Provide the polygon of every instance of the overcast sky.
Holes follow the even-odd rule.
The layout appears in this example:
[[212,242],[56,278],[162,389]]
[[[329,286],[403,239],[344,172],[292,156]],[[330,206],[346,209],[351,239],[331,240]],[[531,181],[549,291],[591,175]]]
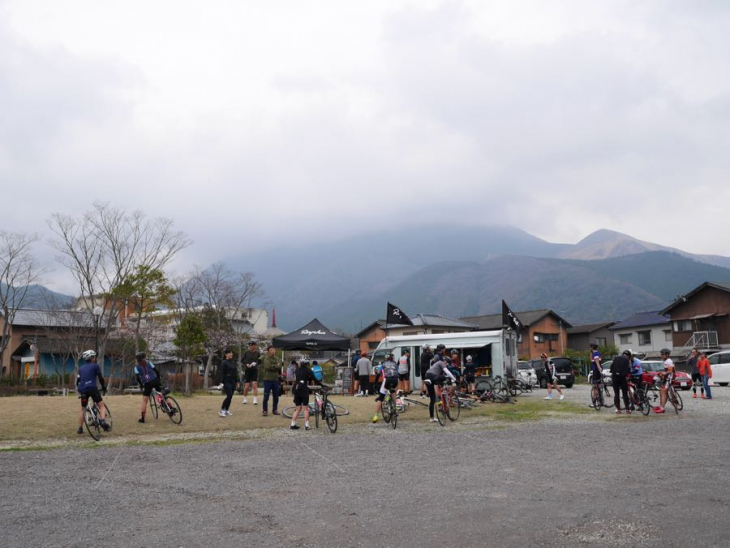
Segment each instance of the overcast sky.
[[96,200],[173,219],[195,242],[179,263],[205,264],[245,248],[258,248],[291,238],[336,238],[393,224],[449,222],[516,225],[548,241],[574,243],[598,228],[611,228],[645,240],[694,252],[730,255],[730,1],[423,1],[131,1],[0,0],[0,178],[3,213],[0,229],[47,232],[45,221],[53,212],[82,213]]

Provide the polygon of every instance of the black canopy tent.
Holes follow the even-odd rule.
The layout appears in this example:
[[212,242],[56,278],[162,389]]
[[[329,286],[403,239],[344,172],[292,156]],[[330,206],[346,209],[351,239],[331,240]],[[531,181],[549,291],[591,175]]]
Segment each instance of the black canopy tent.
[[350,340],[334,333],[315,318],[306,325],[285,335],[280,336],[273,339],[272,343],[274,347],[284,350],[350,350]]

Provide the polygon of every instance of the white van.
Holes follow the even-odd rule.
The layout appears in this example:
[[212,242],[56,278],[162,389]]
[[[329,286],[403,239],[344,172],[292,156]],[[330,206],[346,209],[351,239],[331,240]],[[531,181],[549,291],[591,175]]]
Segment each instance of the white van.
[[730,351],[722,351],[707,356],[711,366],[713,376],[712,377],[713,384],[717,384],[721,386],[727,386],[730,382]]
[[458,350],[460,361],[463,367],[467,356],[471,356],[477,367],[478,374],[505,377],[507,372],[512,376],[516,374],[517,360],[517,337],[512,329],[487,331],[476,331],[459,333],[385,337],[372,354],[372,362],[374,366],[383,362],[386,354],[392,351],[397,362],[406,349],[410,349],[410,375],[413,389],[419,389],[421,382],[420,361],[423,345],[427,344],[434,350],[438,344],[444,344],[447,351]]

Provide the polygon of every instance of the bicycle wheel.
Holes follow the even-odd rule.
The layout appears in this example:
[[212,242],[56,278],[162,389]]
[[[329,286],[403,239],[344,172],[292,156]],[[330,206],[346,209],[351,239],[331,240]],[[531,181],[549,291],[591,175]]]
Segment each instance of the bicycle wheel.
[[296,408],[296,406],[289,406],[291,407],[287,407],[282,410],[282,415],[287,418],[291,419]]
[[331,433],[335,433],[337,431],[338,423],[337,414],[334,406],[331,402],[327,401],[325,405],[324,411],[324,415],[327,426]]
[[439,423],[442,427],[445,426],[445,414],[442,408],[442,403],[440,400],[435,403],[435,414],[437,419]]
[[671,387],[668,392],[668,398],[675,410],[675,413],[678,413],[683,408],[683,404],[680,395]]
[[646,390],[641,388],[639,388],[637,392],[640,405],[640,411],[644,416],[648,416],[651,410],[651,406],[647,397]]
[[177,401],[171,396],[166,396],[165,400],[167,407],[167,413],[171,421],[176,424],[180,424],[182,420],[182,412],[180,407]]
[[349,410],[347,407],[339,405],[333,404],[332,404],[338,416],[344,416],[349,415]]
[[600,410],[601,406],[601,391],[593,388],[591,390],[591,405],[596,411]]
[[447,397],[448,407],[448,417],[452,422],[457,420],[460,414],[461,407],[459,406],[457,401],[451,397]]
[[108,431],[106,432],[111,432],[113,427],[113,419],[112,414],[108,405],[106,402],[104,402],[106,410],[105,421],[108,426]]
[[476,384],[475,388],[476,394],[480,395],[487,391],[492,392],[493,390],[493,382],[490,380],[481,380]]
[[614,400],[609,388],[607,385],[604,385],[603,390],[603,401],[602,405],[607,408],[611,408],[614,407]]
[[159,411],[154,393],[149,395],[149,400],[150,408],[152,415],[156,418],[158,418]]
[[515,397],[518,395],[518,392],[522,392],[518,389],[516,381],[512,381],[508,383],[508,392],[510,396]]
[[395,401],[391,398],[388,405],[390,409],[390,414],[391,416],[390,423],[393,429],[396,429],[397,425],[398,417],[398,413],[396,408]]
[[391,410],[390,406],[389,401],[384,400],[381,405],[381,410],[380,408],[381,415],[383,419],[386,424],[390,423],[391,419]]
[[97,441],[100,439],[101,431],[100,426],[91,410],[87,407],[84,413],[84,422],[87,430],[89,434],[93,439]]

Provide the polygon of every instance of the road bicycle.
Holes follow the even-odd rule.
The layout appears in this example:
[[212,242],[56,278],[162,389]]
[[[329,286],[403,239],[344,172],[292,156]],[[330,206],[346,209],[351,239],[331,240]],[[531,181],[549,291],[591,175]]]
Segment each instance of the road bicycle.
[[[94,402],[89,397],[89,402],[88,402],[84,412],[84,424],[90,436],[96,441],[100,439],[102,431],[100,410],[96,402]],[[106,415],[105,420],[107,427],[106,433],[111,432],[113,424],[112,414],[109,408],[108,403],[104,402],[106,409]],[[80,400],[86,396],[79,396]]]
[[610,408],[614,406],[613,396],[605,382],[601,381],[597,384],[592,386],[591,391],[591,406],[597,411],[603,407]]
[[445,426],[445,418],[448,418],[452,422],[457,420],[459,416],[461,407],[454,400],[452,393],[452,385],[450,380],[446,380],[441,388],[439,400],[436,403],[436,416],[438,421],[441,426]]
[[328,395],[331,388],[325,385],[319,385],[312,387],[314,396],[314,407],[315,427],[319,428],[319,419],[321,415],[331,433],[335,433],[338,426],[337,412],[334,405],[328,400]]
[[644,416],[648,415],[651,407],[646,396],[645,386],[637,386],[632,379],[628,379],[628,386],[627,390],[630,402],[633,404],[634,408],[640,411]]
[[[647,384],[646,392],[647,402],[653,407],[657,407],[661,401],[660,397],[661,389],[660,385],[661,381],[655,380],[655,383],[651,385]],[[683,409],[683,402],[681,397],[673,385],[670,382],[667,388],[667,403],[672,404],[676,414]]]
[[381,414],[385,423],[391,425],[393,429],[396,429],[399,413],[395,401],[390,391],[387,392],[381,406]]
[[150,393],[149,398],[150,406],[153,416],[158,419],[159,411],[160,410],[167,415],[173,423],[178,424],[182,423],[182,412],[178,403],[173,397],[169,395],[169,390],[165,389],[160,393],[154,386]]

